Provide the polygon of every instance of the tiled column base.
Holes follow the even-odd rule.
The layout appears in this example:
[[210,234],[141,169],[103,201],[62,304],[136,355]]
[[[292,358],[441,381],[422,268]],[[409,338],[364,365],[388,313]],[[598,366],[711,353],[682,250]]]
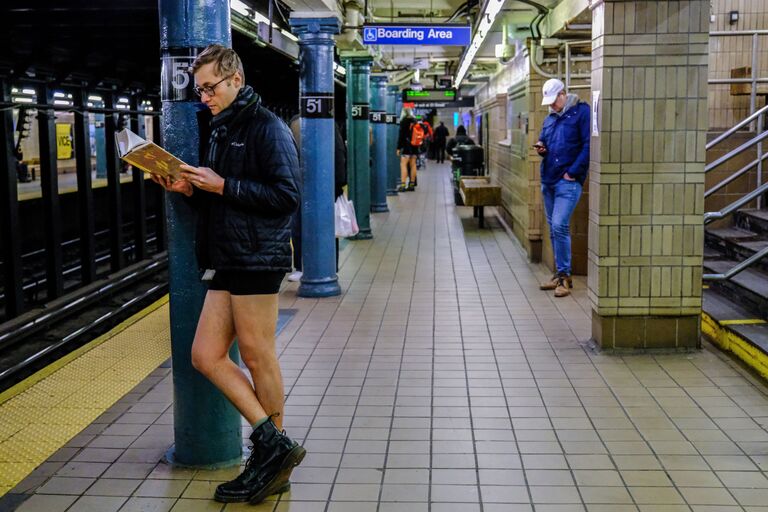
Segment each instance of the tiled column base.
[[700,347],[700,315],[694,315],[674,317],[651,316],[602,316],[592,310],[592,329],[593,337],[603,350],[618,349],[659,349],[696,348]]

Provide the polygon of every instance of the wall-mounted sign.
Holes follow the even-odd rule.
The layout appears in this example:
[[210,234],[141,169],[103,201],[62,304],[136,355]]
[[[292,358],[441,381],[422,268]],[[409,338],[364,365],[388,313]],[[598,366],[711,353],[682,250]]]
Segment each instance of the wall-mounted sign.
[[382,111],[371,111],[370,114],[370,122],[378,124],[382,124],[386,122],[386,112]]
[[301,117],[306,118],[334,118],[334,98],[333,93],[328,93],[308,92],[302,94],[300,98],[300,109]]
[[397,115],[395,114],[386,114],[386,123],[389,124],[399,124],[397,119]]
[[407,89],[402,92],[404,102],[412,102],[417,103],[441,101],[439,102],[455,101],[457,96],[455,89],[435,89],[413,90]]
[[161,101],[200,101],[194,92],[194,80],[190,70],[191,66],[197,55],[198,50],[191,48],[186,48],[182,49],[168,49],[162,50],[161,65]]
[[351,106],[351,116],[353,120],[369,120],[369,112],[370,106],[366,103],[356,103]]
[[429,45],[452,46],[466,46],[470,44],[471,38],[471,30],[469,25],[441,24],[414,25],[408,24],[380,24],[370,25],[363,26],[363,43],[373,45]]

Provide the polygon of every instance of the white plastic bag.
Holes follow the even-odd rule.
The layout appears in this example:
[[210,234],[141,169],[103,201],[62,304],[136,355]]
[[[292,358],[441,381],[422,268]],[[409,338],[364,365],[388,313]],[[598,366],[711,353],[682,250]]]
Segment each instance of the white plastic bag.
[[353,204],[342,194],[336,199],[335,206],[335,237],[346,238],[356,235],[359,231],[357,223]]

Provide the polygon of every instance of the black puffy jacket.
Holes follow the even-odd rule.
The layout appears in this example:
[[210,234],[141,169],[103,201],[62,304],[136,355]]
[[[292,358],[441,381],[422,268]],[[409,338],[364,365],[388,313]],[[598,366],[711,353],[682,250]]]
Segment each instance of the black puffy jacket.
[[299,201],[298,175],[299,169],[297,152],[291,133],[283,121],[261,105],[261,100],[257,97],[256,101],[241,110],[227,126],[226,134],[219,143],[216,162],[211,162],[211,168],[225,179],[223,195],[195,190],[191,199],[199,213],[196,231],[196,253],[199,266],[204,269],[258,271],[290,271],[292,267],[292,255],[290,246],[291,228],[291,214],[297,209]]

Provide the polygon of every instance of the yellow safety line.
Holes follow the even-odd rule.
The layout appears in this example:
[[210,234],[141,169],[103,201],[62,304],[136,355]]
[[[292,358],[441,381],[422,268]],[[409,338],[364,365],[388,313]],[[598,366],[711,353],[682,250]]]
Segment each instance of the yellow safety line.
[[759,324],[763,324],[767,322],[762,319],[734,319],[732,320],[723,320],[719,321],[719,325],[744,325]]
[[70,362],[103,343],[131,326],[164,305],[170,300],[167,294],[148,307],[125,320],[106,333],[105,333],[47,366],[10,388],[0,394],[0,404],[17,395],[23,392],[38,382],[44,379]]
[[702,311],[702,333],[708,337],[712,342],[723,350],[732,352],[732,353],[750,367],[757,371],[764,378],[768,378],[768,355],[759,348],[753,345],[728,328],[723,326],[706,313]]
[[88,344],[3,393],[0,405],[0,497],[8,492],[31,472],[129,392],[171,355],[168,310],[166,296]]

